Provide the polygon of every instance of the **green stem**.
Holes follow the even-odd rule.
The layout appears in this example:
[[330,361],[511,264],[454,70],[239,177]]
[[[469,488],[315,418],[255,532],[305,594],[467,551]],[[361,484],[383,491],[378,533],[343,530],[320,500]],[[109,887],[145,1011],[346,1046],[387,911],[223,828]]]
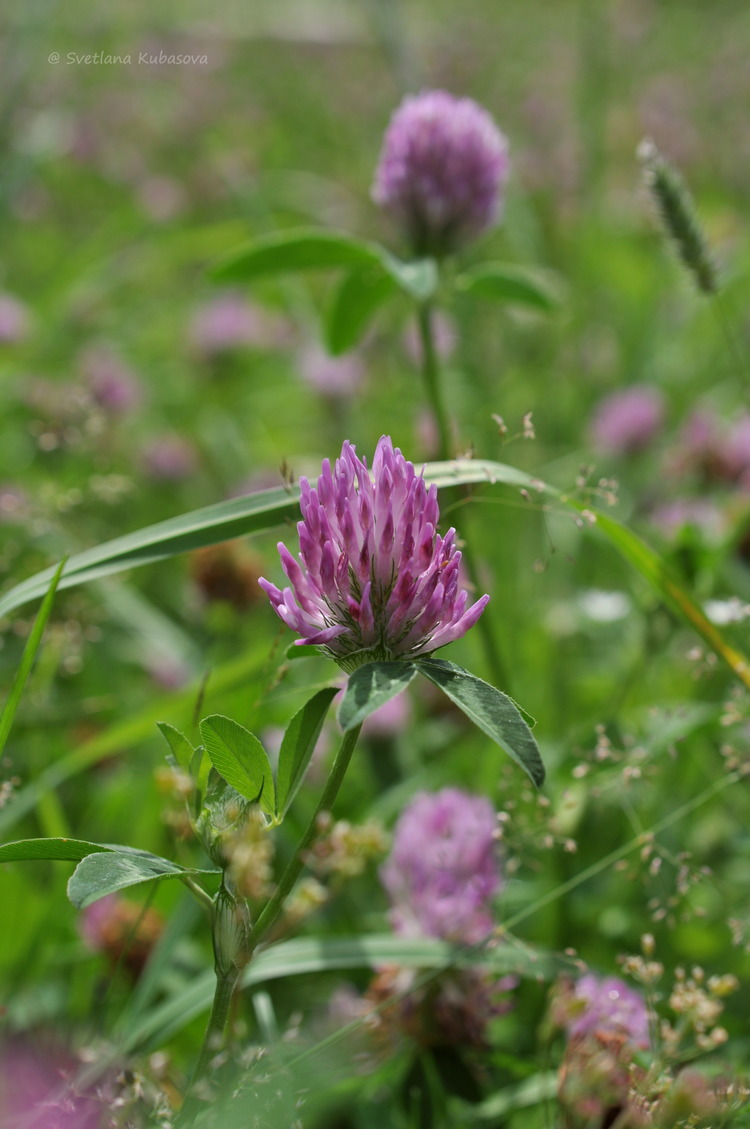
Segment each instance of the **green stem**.
[[418,311],[418,318],[422,355],[422,373],[429,401],[437,424],[439,440],[438,458],[445,460],[450,459],[453,453],[448,419],[443,401],[438,360],[435,347],[433,323],[433,310],[431,302],[427,301],[420,304]]
[[737,373],[741,387],[746,389],[750,380],[748,370],[747,360],[742,351],[729,319],[721,293],[715,293],[712,297],[712,304],[715,315],[726,344],[728,352],[737,367]]
[[225,1030],[227,1025],[234,990],[241,970],[236,967],[217,977],[216,986],[212,1008],[203,1043],[195,1071],[195,1077],[197,1081],[205,1075],[211,1059],[221,1047]]
[[208,893],[201,888],[193,879],[188,876],[183,876],[182,880],[184,884],[189,890],[193,896],[210,915],[213,908],[213,900]]
[[251,954],[263,936],[275,922],[283,910],[285,902],[303,869],[305,864],[305,857],[318,834],[318,823],[321,813],[330,811],[334,803],[350,761],[361,729],[361,725],[344,733],[342,741],[324,789],[311,820],[273,895],[257,919],[249,935],[249,949]]
[[211,1061],[221,1046],[228,1021],[234,991],[241,969],[233,968],[222,975],[218,974],[212,1008],[200,1053],[187,1094],[175,1122],[175,1129],[185,1129],[193,1123],[199,1111],[205,1107],[205,1102],[195,1095],[196,1087],[208,1072]]
[[[440,448],[438,456],[442,459],[450,459],[452,455],[449,426],[442,398],[439,363],[435,346],[432,304],[428,301],[421,304],[418,311],[422,356],[422,371],[429,398],[438,427]],[[479,618],[478,627],[487,665],[497,686],[508,691],[510,686],[508,672],[496,637],[492,619],[485,613]],[[465,542],[462,550],[463,560],[471,582],[478,593],[481,587],[474,557],[469,545]],[[449,504],[455,494],[452,489],[445,492]],[[465,497],[465,492],[458,491],[459,497]]]

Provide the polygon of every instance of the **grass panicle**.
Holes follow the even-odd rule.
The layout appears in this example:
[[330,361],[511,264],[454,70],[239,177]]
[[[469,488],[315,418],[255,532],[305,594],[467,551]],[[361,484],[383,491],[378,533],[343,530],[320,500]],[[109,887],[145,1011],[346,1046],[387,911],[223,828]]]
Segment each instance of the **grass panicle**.
[[720,284],[719,272],[697,213],[691,193],[677,169],[666,160],[651,139],[644,139],[638,149],[638,155],[644,170],[644,180],[656,204],[663,229],[674,246],[678,256],[692,276],[697,287],[703,294],[712,295],[718,292]]

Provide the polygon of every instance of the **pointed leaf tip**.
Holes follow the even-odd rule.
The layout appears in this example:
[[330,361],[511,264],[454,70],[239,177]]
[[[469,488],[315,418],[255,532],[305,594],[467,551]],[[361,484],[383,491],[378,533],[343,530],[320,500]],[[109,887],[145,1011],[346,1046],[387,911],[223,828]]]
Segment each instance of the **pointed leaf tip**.
[[271,817],[275,816],[275,792],[271,768],[265,751],[259,740],[240,724],[222,715],[210,715],[200,722],[199,729],[208,756],[215,769],[226,782],[250,802],[257,802],[263,811]]
[[294,715],[284,735],[280,749],[277,776],[277,816],[283,816],[288,809],[301,784],[313,753],[331,702],[338,692],[338,687],[328,687],[318,692]]
[[419,669],[455,703],[474,723],[522,767],[536,787],[540,787],[545,780],[545,770],[537,744],[521,711],[509,697],[461,667],[445,660],[431,658],[418,661]]

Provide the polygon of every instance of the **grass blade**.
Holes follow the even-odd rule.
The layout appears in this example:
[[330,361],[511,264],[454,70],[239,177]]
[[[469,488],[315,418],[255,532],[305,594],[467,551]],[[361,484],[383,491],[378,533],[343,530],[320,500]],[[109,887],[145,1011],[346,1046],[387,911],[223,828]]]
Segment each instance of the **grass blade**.
[[[271,529],[299,516],[299,487],[274,488],[208,506],[138,530],[70,557],[59,580],[58,589],[65,589],[99,578],[238,537]],[[428,482],[435,482],[439,487],[484,482],[502,482],[531,489],[538,485],[528,474],[503,464],[469,460],[427,464],[425,471]],[[45,594],[55,575],[55,569],[47,569],[22,582],[0,597],[0,617]]]
[[42,640],[43,633],[50,615],[59,581],[66,562],[64,560],[53,570],[43,602],[25,646],[21,660],[0,718],[0,754],[4,748],[21,698]]
[[[266,530],[299,516],[298,487],[268,490],[200,509],[140,530],[69,558],[57,587],[69,588],[96,578],[251,533]],[[750,688],[750,659],[728,643],[679,582],[662,557],[628,529],[601,511],[596,512],[593,523],[631,565],[637,569],[663,601],[698,633],[709,646],[745,685]],[[554,499],[580,512],[589,510],[589,506],[513,466],[492,461],[466,459],[425,464],[425,480],[441,488],[465,485],[508,485]],[[12,588],[0,600],[0,617],[47,592],[57,572],[50,568]]]

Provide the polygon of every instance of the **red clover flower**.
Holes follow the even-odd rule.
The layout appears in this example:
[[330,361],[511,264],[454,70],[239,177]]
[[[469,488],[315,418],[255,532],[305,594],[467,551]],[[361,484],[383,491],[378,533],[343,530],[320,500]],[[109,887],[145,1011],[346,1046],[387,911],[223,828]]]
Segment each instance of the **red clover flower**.
[[426,655],[464,635],[478,620],[490,598],[486,594],[467,609],[468,593],[459,588],[460,551],[456,547],[456,532],[451,527],[444,537],[436,533],[439,514],[436,485],[427,486],[422,476],[385,435],[377,444],[371,473],[347,440],[333,470],[328,459],[314,488],[305,477],[300,482],[302,520],[298,525],[300,556],[296,560],[282,542],[278,544],[282,565],[292,586],[281,590],[263,577],[260,581],[279,617],[302,637],[296,643],[321,646],[348,673],[369,661],[409,660]]
[[420,792],[403,812],[396,825],[391,853],[379,875],[392,903],[391,919],[396,933],[406,936],[429,936],[473,944],[487,939],[493,929],[492,899],[502,885],[497,852],[496,814],[488,799],[449,787],[434,793]]
[[563,1021],[570,1037],[577,1038],[603,1033],[622,1035],[633,1047],[646,1048],[650,1045],[648,1007],[642,995],[618,977],[598,977],[592,973],[587,973],[578,980],[568,998],[569,1013]]
[[500,211],[502,190],[508,171],[507,142],[488,112],[471,99],[457,97],[436,89],[405,98],[394,114],[385,135],[372,191],[373,200],[391,214],[402,229],[416,255],[439,257],[452,252],[479,236],[496,222]]

